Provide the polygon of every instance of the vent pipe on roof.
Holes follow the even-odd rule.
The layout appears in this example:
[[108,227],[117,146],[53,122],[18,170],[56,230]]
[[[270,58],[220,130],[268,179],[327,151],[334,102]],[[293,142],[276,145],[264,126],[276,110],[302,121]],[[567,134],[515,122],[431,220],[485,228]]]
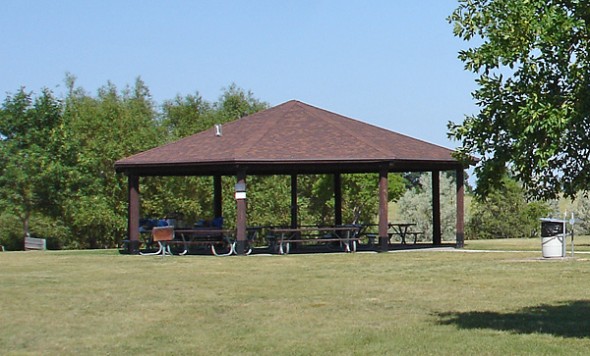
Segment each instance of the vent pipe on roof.
[[215,124],[215,134],[217,137],[221,137],[222,135],[222,125],[220,124]]

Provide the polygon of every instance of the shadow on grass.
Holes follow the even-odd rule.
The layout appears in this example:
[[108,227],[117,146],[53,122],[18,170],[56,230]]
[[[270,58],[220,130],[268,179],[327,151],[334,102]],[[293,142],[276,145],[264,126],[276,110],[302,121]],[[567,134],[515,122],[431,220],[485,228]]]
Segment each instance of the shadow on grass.
[[483,311],[438,313],[441,325],[455,325],[462,329],[490,329],[510,332],[520,334],[527,334],[540,333],[569,338],[590,338],[590,300],[564,302],[554,305],[543,305],[525,308],[512,312],[507,313]]

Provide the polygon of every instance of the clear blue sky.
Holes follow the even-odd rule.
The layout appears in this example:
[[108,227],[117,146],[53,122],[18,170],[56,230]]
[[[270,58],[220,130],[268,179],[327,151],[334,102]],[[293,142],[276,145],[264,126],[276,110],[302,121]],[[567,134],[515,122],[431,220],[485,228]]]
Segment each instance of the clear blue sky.
[[473,75],[465,72],[456,52],[467,45],[453,36],[451,26],[445,19],[457,5],[456,0],[317,1],[256,1],[196,0],[192,1],[60,0],[47,1],[3,0],[0,12],[0,92],[2,98],[24,86],[35,93],[45,86],[63,95],[65,73],[70,72],[78,78],[77,84],[92,93],[109,81],[122,88],[139,76],[145,81],[157,103],[181,95],[200,93],[207,101],[217,100],[223,88],[234,83],[272,105],[295,99],[350,117],[454,149],[459,143],[447,140],[447,121],[462,121],[463,115],[476,110],[470,94],[475,87]]

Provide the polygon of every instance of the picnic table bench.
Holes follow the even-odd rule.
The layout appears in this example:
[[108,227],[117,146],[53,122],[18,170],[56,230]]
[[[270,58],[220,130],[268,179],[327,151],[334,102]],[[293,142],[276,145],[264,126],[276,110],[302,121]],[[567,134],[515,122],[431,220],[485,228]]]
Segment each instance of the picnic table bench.
[[357,245],[359,240],[358,232],[360,227],[357,225],[352,225],[348,226],[326,227],[278,228],[274,228],[269,231],[273,240],[271,244],[279,254],[289,254],[291,244],[296,243],[332,243],[336,242],[343,248],[345,252],[356,252]]
[[40,238],[29,237],[28,233],[25,239],[24,247],[26,251],[31,250],[46,250],[47,248],[46,239]]
[[[408,231],[406,234],[406,236],[413,236],[413,244],[415,245],[417,242],[419,236],[424,235],[424,232],[422,231]],[[405,244],[405,240],[404,238],[404,242]]]

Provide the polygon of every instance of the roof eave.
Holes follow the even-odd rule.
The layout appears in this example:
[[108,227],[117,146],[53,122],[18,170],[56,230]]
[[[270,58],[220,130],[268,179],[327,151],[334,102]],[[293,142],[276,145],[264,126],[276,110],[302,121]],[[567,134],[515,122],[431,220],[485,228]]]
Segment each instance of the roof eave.
[[132,175],[209,175],[220,174],[225,175],[234,174],[241,169],[256,174],[271,174],[275,172],[279,174],[292,173],[332,173],[336,172],[347,173],[376,172],[385,165],[390,172],[419,171],[444,170],[454,170],[462,167],[461,163],[455,160],[407,160],[373,159],[341,160],[343,159],[317,160],[311,159],[307,160],[246,160],[198,162],[153,163],[115,163],[116,172]]

